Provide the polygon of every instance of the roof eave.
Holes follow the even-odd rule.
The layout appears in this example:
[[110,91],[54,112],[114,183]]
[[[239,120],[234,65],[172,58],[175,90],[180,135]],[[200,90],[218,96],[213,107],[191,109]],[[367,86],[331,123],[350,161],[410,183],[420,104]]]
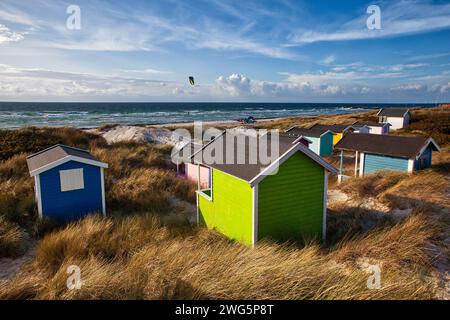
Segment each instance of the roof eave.
[[69,155],[38,168],[33,170],[29,172],[32,177],[40,174],[44,172],[52,169],[67,162],[72,161],[83,163],[103,168],[107,168],[109,167],[107,163],[102,162],[95,160],[88,159],[80,157]]
[[416,156],[415,159],[417,160],[422,154],[425,150],[431,144],[435,151],[436,151],[440,152],[441,150],[440,146],[435,142],[433,138],[429,138],[419,152]]
[[334,174],[338,173],[337,169],[323,159],[307,147],[299,143],[298,143],[292,147],[276,160],[272,164],[262,171],[255,177],[249,182],[253,186],[260,183],[263,180],[272,172],[277,168],[275,167],[280,165],[291,156],[294,152],[300,151],[317,163],[330,172]]

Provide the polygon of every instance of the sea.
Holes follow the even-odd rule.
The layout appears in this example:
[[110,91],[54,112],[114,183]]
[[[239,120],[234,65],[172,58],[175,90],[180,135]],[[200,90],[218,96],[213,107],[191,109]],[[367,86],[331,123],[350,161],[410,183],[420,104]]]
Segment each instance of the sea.
[[83,128],[90,128],[108,124],[136,125],[153,124],[178,123],[197,121],[224,121],[241,119],[252,115],[256,119],[267,118],[274,118],[290,116],[312,116],[322,114],[339,114],[363,112],[373,109],[395,107],[434,107],[436,104],[364,104],[342,103],[168,103],[62,103],[0,102],[0,128],[19,128],[27,126],[71,126]]

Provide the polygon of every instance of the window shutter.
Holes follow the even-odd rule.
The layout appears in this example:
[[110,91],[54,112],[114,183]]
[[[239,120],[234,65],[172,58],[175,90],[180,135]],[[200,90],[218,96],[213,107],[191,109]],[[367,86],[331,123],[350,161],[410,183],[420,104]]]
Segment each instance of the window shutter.
[[83,168],[78,169],[62,170],[59,172],[60,176],[61,192],[63,192],[75,190],[84,189],[84,185]]

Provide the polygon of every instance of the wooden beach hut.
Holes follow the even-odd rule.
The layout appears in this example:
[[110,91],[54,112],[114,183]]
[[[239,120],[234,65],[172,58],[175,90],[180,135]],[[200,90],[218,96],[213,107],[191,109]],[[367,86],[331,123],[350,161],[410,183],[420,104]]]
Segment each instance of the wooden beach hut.
[[342,164],[343,154],[346,150],[355,154],[355,175],[363,176],[367,174],[383,170],[390,170],[411,173],[431,166],[432,162],[432,151],[440,151],[439,145],[431,138],[420,136],[411,137],[407,136],[377,135],[367,134],[347,134],[334,148],[341,151],[341,170],[340,174],[342,175]]
[[[358,121],[353,123],[352,122],[352,127],[356,130],[358,130],[358,133],[367,133],[381,135],[385,135],[389,134],[389,130],[390,124],[388,123],[379,123],[372,121]],[[368,132],[363,129],[368,128]]]
[[79,218],[90,213],[102,213],[106,215],[104,180],[104,169],[109,167],[107,164],[97,160],[89,151],[58,144],[42,151],[26,157],[30,175],[34,177],[35,187],[35,193],[39,216],[41,217],[46,216],[53,220],[70,220]]
[[317,129],[326,131],[326,130],[330,131],[334,133],[333,138],[333,146],[339,142],[345,134],[352,132],[356,131],[355,130],[351,125],[345,124],[332,124],[328,125],[322,124],[316,124],[312,126],[311,125],[310,129]]
[[304,137],[310,141],[309,148],[313,151],[320,156],[327,156],[332,154],[333,150],[333,138],[334,132],[327,129],[316,128],[310,129],[298,127],[292,127],[286,131],[286,133]]
[[395,130],[400,129],[410,124],[411,118],[411,114],[409,109],[394,108],[383,108],[376,114],[379,118],[379,122],[383,124],[388,123],[391,125],[390,129]]
[[172,155],[172,160],[176,162],[177,170],[177,176],[195,182],[199,182],[201,188],[208,188],[210,184],[209,177],[209,169],[204,167],[199,168],[192,162],[191,157],[202,148],[202,144],[192,142],[188,142],[182,147]]
[[[202,149],[194,158],[197,166],[209,168],[211,187],[197,191],[197,217],[199,224],[216,229],[230,238],[252,246],[260,239],[271,238],[276,240],[297,239],[306,236],[326,238],[326,205],[328,176],[329,172],[337,173],[337,170],[308,148],[295,136],[282,135],[278,137],[278,151],[274,157],[273,136],[269,135],[265,136],[267,143],[261,143],[263,137],[251,137],[240,134],[224,133]],[[271,156],[268,162],[264,161],[259,157],[254,160],[250,149],[251,145],[256,146],[256,154],[266,154]],[[221,161],[211,163],[205,160],[205,155],[222,154]],[[225,159],[232,159],[231,163]]]

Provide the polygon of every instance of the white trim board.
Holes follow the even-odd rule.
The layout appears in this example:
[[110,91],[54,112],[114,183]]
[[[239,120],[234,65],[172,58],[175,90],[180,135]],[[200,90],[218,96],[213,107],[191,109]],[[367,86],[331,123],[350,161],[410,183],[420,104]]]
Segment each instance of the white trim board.
[[338,172],[336,169],[324,160],[318,155],[307,147],[301,144],[297,144],[291,148],[275,161],[262,171],[254,178],[249,182],[252,186],[259,183],[261,181],[268,175],[272,172],[285,161],[295,152],[300,151],[326,169],[332,173],[337,174]]
[[255,246],[258,241],[258,228],[259,224],[258,215],[258,185],[256,185],[252,187],[252,238],[252,243],[253,247]]
[[360,167],[359,176],[362,177],[364,176],[364,168],[365,156],[364,152],[361,152],[360,155]]
[[70,155],[50,163],[46,165],[32,171],[30,171],[30,176],[34,176],[38,175],[43,172],[47,171],[58,166],[70,161],[73,161],[86,164],[97,166],[103,168],[108,168],[108,164],[99,161],[88,159],[83,158],[75,156]]
[[320,138],[326,134],[331,133],[332,135],[336,134],[336,133],[330,130],[328,130],[326,131],[320,135]]
[[36,175],[35,177],[34,175],[35,183],[36,199],[37,203],[38,211],[39,218],[42,219],[43,215],[42,206],[42,197],[40,183],[40,175]]
[[414,159],[409,159],[408,162],[408,173],[413,173],[414,171]]
[[[210,188],[208,189],[201,189],[197,190],[197,193],[202,196],[209,201],[213,201],[213,168],[209,168],[210,182]],[[210,196],[203,192],[206,190],[210,190]],[[200,181],[200,174],[199,172],[198,181]]]
[[437,143],[435,142],[433,138],[429,138],[425,144],[419,152],[415,159],[417,160],[423,153],[430,144],[433,144],[437,151],[440,152],[441,150],[441,149]]
[[303,139],[309,143],[311,144],[312,142],[311,140],[302,135],[296,139],[292,142],[292,144],[296,144],[296,143],[300,142],[301,139]]
[[199,195],[196,191],[196,219],[197,227],[201,226],[200,225],[199,208]]
[[105,218],[106,216],[106,209],[105,192],[104,175],[104,168],[102,167],[100,168],[101,182],[101,187],[102,205],[102,213]]
[[322,231],[322,241],[326,241],[327,218],[327,200],[328,180],[328,174],[329,174],[325,169],[324,172],[324,185],[323,204],[323,212]]

